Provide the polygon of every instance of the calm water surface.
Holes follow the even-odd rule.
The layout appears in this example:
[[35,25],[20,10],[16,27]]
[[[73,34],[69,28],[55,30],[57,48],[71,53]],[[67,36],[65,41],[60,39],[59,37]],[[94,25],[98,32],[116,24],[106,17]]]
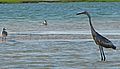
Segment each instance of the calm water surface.
[[[113,2],[108,3],[100,2],[94,2],[87,3],[89,2],[83,2],[79,3],[75,2],[76,3],[39,3],[17,4],[0,4],[0,29],[1,29],[6,26],[8,33],[9,31],[8,40],[5,42],[0,40],[0,68],[3,69],[78,69],[82,68],[89,69],[107,69],[105,68],[114,69],[119,69],[120,67],[120,54],[119,56],[120,48],[120,38],[119,40],[120,34],[120,18],[120,3],[118,2]],[[99,50],[97,46],[91,38],[90,29],[88,21],[87,16],[83,15],[79,16],[76,16],[76,13],[84,10],[89,11],[92,17],[92,19],[95,29],[105,36],[106,36],[110,37],[111,41],[117,46],[117,50],[108,49],[104,49],[106,54],[107,60],[108,61],[102,62],[100,61],[100,57]],[[48,22],[48,26],[45,26],[41,25],[45,18]]]
[[[120,18],[120,8],[119,2],[109,3],[103,3],[97,2],[91,3],[93,2],[87,3],[81,2],[83,3],[41,3],[19,4],[0,4],[0,28],[5,27],[7,27],[9,32],[17,32],[40,31],[38,32],[43,31],[75,31],[75,30],[79,31],[83,30],[87,31],[89,30],[89,26],[87,16],[84,15],[78,16],[75,15],[77,14],[75,13],[87,10],[86,11],[90,12],[94,26],[98,30],[117,30],[120,28],[119,24]],[[41,21],[42,23],[45,18],[48,22],[48,26],[41,26]]]

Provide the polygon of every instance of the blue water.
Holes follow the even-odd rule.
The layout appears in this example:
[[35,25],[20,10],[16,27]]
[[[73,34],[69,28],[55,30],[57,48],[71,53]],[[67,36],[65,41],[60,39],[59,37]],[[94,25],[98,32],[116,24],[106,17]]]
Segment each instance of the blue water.
[[36,3],[30,4],[32,3],[28,4],[1,4],[0,6],[1,10],[0,8],[0,13],[1,17],[0,18],[2,21],[7,19],[20,20],[22,19],[24,21],[26,20],[35,21],[33,20],[38,21],[43,19],[52,20],[62,20],[60,21],[65,20],[75,19],[78,18],[74,15],[78,12],[86,10],[87,11],[88,11],[93,14],[91,15],[94,17],[107,17],[105,18],[110,17],[110,18],[115,17],[120,17],[119,15],[120,13],[119,2],[109,3],[103,3],[99,2],[95,3],[89,2],[91,3],[87,3],[81,2],[83,3],[42,3],[34,4]]
[[[120,68],[120,58],[119,60],[120,44],[120,22],[120,2],[74,2],[70,3],[35,3],[13,4],[0,4],[0,29],[2,30],[3,27],[7,28],[8,34],[7,41],[1,41],[0,39],[0,68],[3,69],[83,69],[81,68],[90,69],[107,69],[105,68],[113,69]],[[104,49],[107,59],[108,60],[104,62],[100,61],[100,55],[98,46],[96,45],[91,37],[90,29],[88,21],[87,16],[83,15],[78,16],[75,14],[82,11],[88,11],[90,14],[92,18],[92,23],[96,30],[103,35],[110,38],[110,39],[117,48],[117,50],[108,49]],[[46,26],[42,25],[43,20],[48,20],[48,25]]]
[[[78,3],[76,2],[74,3],[36,3],[17,4],[0,4],[0,27],[1,29],[4,27],[8,28],[8,31],[11,32],[16,32],[33,31],[44,31],[46,30],[51,31],[55,30],[53,31],[71,30],[73,31],[78,30],[76,31],[85,30],[89,30],[89,25],[87,20],[87,16],[83,15],[79,16],[76,16],[76,13],[83,11],[87,11],[91,14],[93,22],[94,23],[96,28],[101,30],[101,27],[102,26],[106,26],[103,28],[104,30],[106,29],[110,30],[111,28],[112,27],[114,27],[114,29],[112,28],[114,30],[118,30],[116,29],[120,28],[118,22],[119,24],[120,12],[120,8],[119,2],[113,2],[108,3],[100,2],[89,2],[91,3],[82,2]],[[47,19],[48,23],[48,27],[40,26],[42,24],[40,23]],[[113,24],[114,22],[114,26]],[[101,25],[99,25],[100,23]],[[108,26],[109,24],[109,28]]]

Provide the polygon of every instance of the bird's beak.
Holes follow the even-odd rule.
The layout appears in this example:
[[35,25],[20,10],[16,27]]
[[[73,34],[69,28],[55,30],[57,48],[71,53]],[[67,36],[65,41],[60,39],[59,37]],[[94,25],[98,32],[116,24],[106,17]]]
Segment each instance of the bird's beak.
[[79,12],[81,13],[77,13],[76,15],[85,14],[85,12]]
[[84,14],[82,12],[80,13],[75,14],[77,15]]
[[82,12],[78,13],[75,15],[86,14],[86,11],[84,11]]

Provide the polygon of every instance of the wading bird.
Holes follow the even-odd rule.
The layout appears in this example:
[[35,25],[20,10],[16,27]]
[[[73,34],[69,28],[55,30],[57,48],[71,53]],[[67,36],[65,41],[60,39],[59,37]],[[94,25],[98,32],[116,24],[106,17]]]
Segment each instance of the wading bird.
[[7,29],[3,28],[2,35],[2,42],[4,39],[5,41],[8,34],[5,30]]
[[101,35],[97,32],[95,30],[92,25],[91,21],[91,17],[89,13],[86,11],[83,12],[75,14],[77,15],[84,14],[88,16],[91,29],[91,32],[94,40],[97,45],[99,45],[100,52],[101,56],[101,61],[105,61],[106,59],[103,49],[103,47],[108,48],[116,49],[116,48],[111,41]]

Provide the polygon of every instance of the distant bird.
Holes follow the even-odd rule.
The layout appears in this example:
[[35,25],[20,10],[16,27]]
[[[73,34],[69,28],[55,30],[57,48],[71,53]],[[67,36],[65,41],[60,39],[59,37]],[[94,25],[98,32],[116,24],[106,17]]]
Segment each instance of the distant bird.
[[2,42],[4,39],[5,41],[8,34],[5,30],[7,29],[3,28],[2,35]]
[[47,25],[47,20],[44,20],[43,25]]
[[94,40],[97,45],[99,45],[100,52],[101,56],[101,61],[105,61],[106,59],[103,49],[103,47],[108,48],[116,49],[116,45],[115,47],[112,42],[98,33],[99,32],[96,32],[92,25],[91,21],[91,17],[89,13],[86,11],[83,12],[75,14],[77,15],[84,14],[88,16],[91,29],[91,32]]

